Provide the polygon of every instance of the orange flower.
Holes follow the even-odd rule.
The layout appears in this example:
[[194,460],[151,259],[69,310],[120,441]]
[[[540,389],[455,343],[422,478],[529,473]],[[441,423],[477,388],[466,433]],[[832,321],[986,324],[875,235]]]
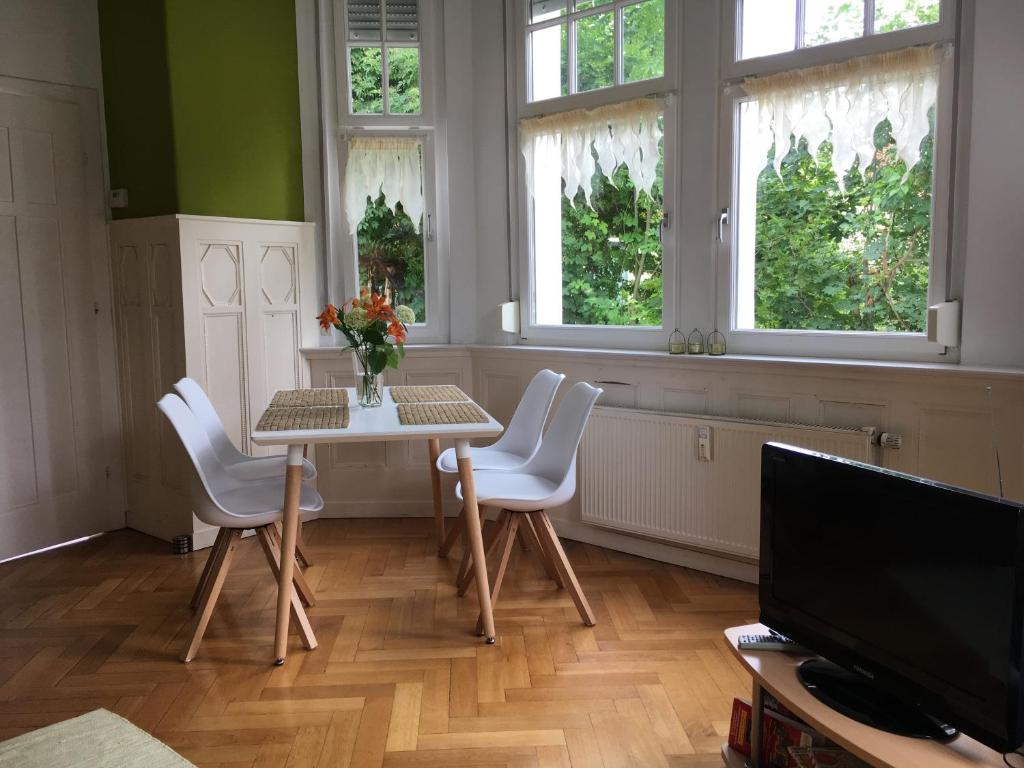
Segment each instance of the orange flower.
[[387,333],[395,338],[396,343],[400,344],[404,342],[405,338],[405,329],[401,322],[396,319],[391,321],[387,331]]
[[339,322],[338,308],[332,304],[328,303],[322,313],[318,317],[319,323],[322,330],[329,330],[330,327],[335,325]]
[[373,321],[378,319],[389,320],[392,311],[385,298],[374,291],[370,296],[369,300],[364,300],[363,305],[367,311],[369,319]]

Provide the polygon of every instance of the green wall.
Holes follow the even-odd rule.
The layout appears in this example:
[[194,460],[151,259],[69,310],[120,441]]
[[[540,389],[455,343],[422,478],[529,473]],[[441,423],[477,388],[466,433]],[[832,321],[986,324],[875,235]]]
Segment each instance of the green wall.
[[294,0],[100,0],[104,84],[112,187],[128,187],[129,208],[115,211],[117,218],[176,213],[287,220],[304,219]]
[[178,212],[166,37],[162,0],[99,0],[99,12],[106,127],[111,187],[129,189],[129,208],[112,210],[115,218],[151,216]]

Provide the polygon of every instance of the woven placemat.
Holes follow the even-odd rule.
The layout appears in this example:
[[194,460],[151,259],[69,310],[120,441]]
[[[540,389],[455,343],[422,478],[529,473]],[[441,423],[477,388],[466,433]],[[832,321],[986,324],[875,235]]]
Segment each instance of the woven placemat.
[[283,431],[317,429],[336,429],[347,428],[349,424],[349,410],[347,406],[319,406],[315,407],[294,407],[268,408],[258,422],[256,431]]
[[470,400],[469,396],[458,387],[454,385],[429,385],[425,386],[397,386],[391,387],[391,395],[394,403],[425,403],[448,402],[464,402]]
[[449,402],[447,403],[402,403],[397,406],[399,419],[402,425],[466,424],[471,423],[487,423],[488,419],[485,413],[474,403]]
[[279,390],[274,396],[269,407],[273,408],[290,407],[331,406],[344,406],[348,404],[348,394],[346,390],[341,388],[312,388],[306,389]]

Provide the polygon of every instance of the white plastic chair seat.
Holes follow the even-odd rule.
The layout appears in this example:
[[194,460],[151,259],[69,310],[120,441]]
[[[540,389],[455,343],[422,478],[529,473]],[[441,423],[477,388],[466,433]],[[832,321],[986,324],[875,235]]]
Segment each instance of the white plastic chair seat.
[[[246,528],[267,525],[281,520],[283,516],[282,506],[285,490],[283,482],[249,483],[230,490],[222,491],[217,494],[217,500],[229,513],[232,517],[239,518],[238,523],[244,523]],[[300,512],[317,512],[323,508],[324,502],[316,490],[308,486],[302,486],[299,505]]]
[[[564,482],[560,485],[544,477],[536,475],[508,472],[474,472],[474,480],[479,504],[498,507],[512,511],[532,512],[560,506],[572,499],[576,484]],[[456,496],[462,501],[461,482],[456,489]]]
[[[265,456],[248,458],[225,466],[225,470],[232,476],[241,480],[284,479],[288,460],[283,456]],[[315,467],[308,459],[303,459],[302,469],[304,483],[314,480],[318,474]]]
[[[511,470],[523,466],[529,457],[524,457],[520,455],[487,447],[469,449],[474,470]],[[447,449],[438,457],[437,466],[441,472],[453,474],[458,472],[457,457],[454,449]]]

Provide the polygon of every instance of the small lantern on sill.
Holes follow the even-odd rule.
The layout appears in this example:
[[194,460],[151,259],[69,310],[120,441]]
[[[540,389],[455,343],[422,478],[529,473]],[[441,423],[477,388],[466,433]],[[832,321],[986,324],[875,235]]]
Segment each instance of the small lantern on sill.
[[726,355],[726,341],[724,335],[716,328],[708,337],[707,341],[708,347],[708,354],[714,356]]
[[696,328],[687,336],[687,350],[689,354],[703,354],[705,350],[704,343],[704,335]]
[[670,335],[669,340],[669,354],[684,354],[686,351],[686,339],[677,327]]

